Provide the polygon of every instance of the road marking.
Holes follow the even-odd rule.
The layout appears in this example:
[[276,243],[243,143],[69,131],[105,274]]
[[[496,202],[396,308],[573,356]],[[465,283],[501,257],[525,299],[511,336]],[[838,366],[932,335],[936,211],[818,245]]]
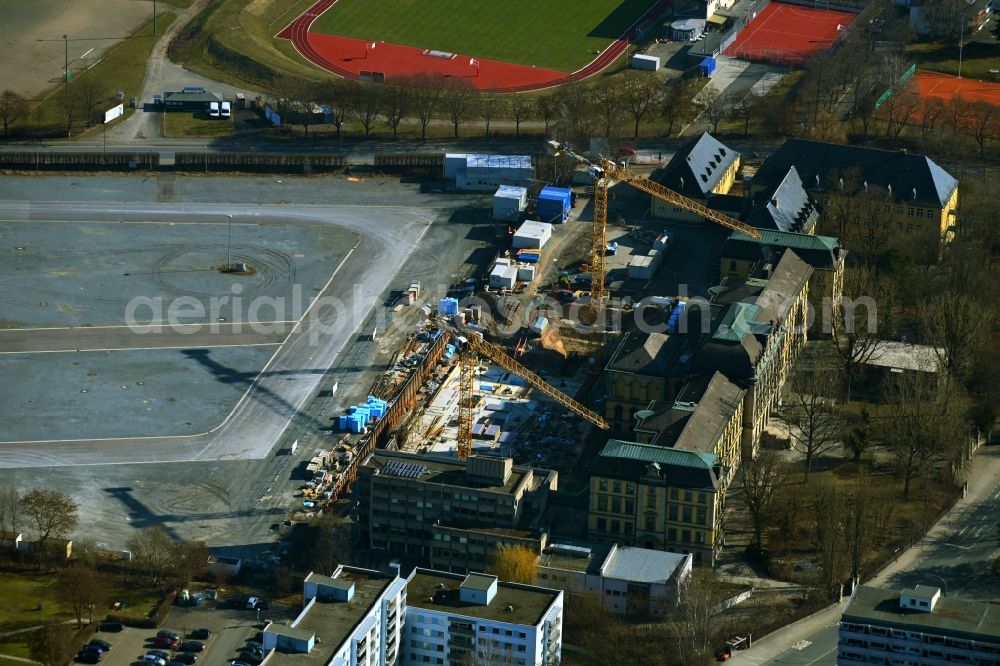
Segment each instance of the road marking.
[[45,350],[7,351],[0,351],[0,355],[25,354],[46,354],[69,353],[102,352],[121,352],[147,350],[167,350],[201,348],[210,349],[229,347],[248,347],[281,345],[281,342],[267,342],[265,343],[250,343],[203,345],[196,345],[137,347],[92,348]]
[[808,647],[812,642],[808,640],[801,640],[792,646],[795,650],[801,651]]

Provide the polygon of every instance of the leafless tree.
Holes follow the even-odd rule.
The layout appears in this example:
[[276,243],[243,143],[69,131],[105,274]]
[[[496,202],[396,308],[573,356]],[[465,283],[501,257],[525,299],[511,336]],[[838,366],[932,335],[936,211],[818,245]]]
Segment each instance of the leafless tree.
[[744,129],[744,136],[748,136],[750,121],[754,119],[759,113],[761,102],[761,96],[751,88],[747,93],[737,100],[733,110],[737,117],[743,121]]
[[87,615],[89,623],[93,621],[93,612],[94,608],[102,605],[106,597],[107,585],[95,569],[81,564],[73,563],[66,567],[60,572],[58,586],[58,593],[60,597],[72,610],[77,620],[78,629],[83,626],[83,616]]
[[857,464],[861,462],[864,454],[872,445],[871,419],[870,414],[867,409],[862,409],[856,423],[850,426],[843,434],[843,445],[846,453],[850,454],[853,462]]
[[987,102],[975,102],[968,105],[966,113],[966,121],[969,133],[980,148],[980,156],[985,159],[986,147],[988,140],[1000,134],[1000,113],[995,105]]
[[[532,117],[537,111],[537,109],[534,98],[521,94],[514,94],[509,96],[508,107],[508,111],[511,117],[515,122],[515,136],[519,138],[520,129],[520,125],[523,121]],[[548,128],[546,124],[546,135]]]
[[4,131],[4,137],[8,136],[8,130],[10,125],[27,116],[29,110],[29,106],[26,99],[15,91],[7,89],[0,93],[0,122],[2,122]]
[[309,128],[320,115],[314,112],[315,105],[323,92],[323,88],[315,82],[295,77],[280,77],[273,83],[273,90],[280,100],[279,105],[282,109],[290,124],[298,124],[303,126],[305,136],[309,135]]
[[82,76],[70,86],[70,95],[76,97],[78,106],[84,116],[87,127],[92,126],[96,120],[96,114],[100,107],[108,98],[106,90],[101,80],[93,76]]
[[187,586],[194,580],[204,575],[208,565],[209,552],[206,543],[202,541],[174,541],[172,548],[173,555],[172,562],[172,572],[173,578],[179,587]]
[[72,532],[78,524],[78,514],[79,506],[71,497],[58,491],[41,488],[30,490],[21,497],[21,512],[30,520],[38,535],[37,546],[39,558],[47,551],[47,543],[50,538],[63,538]]
[[550,127],[552,123],[558,116],[558,103],[553,93],[548,93],[538,98],[535,106],[538,116],[544,123],[544,133],[547,138],[550,134]]
[[995,317],[989,308],[984,306],[980,298],[967,292],[949,292],[920,301],[918,308],[918,318],[925,341],[937,351],[939,364],[946,372],[942,380],[947,381],[947,373],[963,379],[969,376],[989,341],[987,334],[995,322]]
[[818,369],[806,369],[798,372],[792,383],[792,389],[788,407],[788,416],[789,433],[793,449],[804,456],[805,476],[808,481],[815,460],[839,444],[840,422],[834,411],[834,397],[838,392],[835,376],[830,372]]
[[446,80],[441,99],[442,109],[453,124],[454,138],[459,138],[459,127],[473,112],[477,94],[473,85],[467,79],[452,78]]
[[17,533],[20,527],[20,495],[16,488],[5,486],[0,486],[0,532],[6,532]]
[[169,574],[175,559],[174,541],[159,526],[155,526],[142,529],[134,533],[127,543],[128,550],[132,553],[134,565],[141,571],[150,577],[150,581],[155,585],[163,581]]
[[370,82],[361,82],[357,87],[351,101],[351,109],[355,118],[361,123],[364,130],[364,136],[367,138],[382,112],[384,88],[382,84]]
[[675,125],[681,121],[689,102],[686,97],[687,89],[686,83],[681,79],[672,79],[664,84],[662,93],[659,97],[660,101],[658,112],[660,116],[666,123],[666,136],[673,136]]
[[708,84],[698,96],[698,100],[703,107],[705,117],[711,125],[713,134],[717,133],[719,124],[728,117],[732,107],[732,100],[727,96],[718,91],[712,84]]
[[885,135],[898,138],[903,129],[920,108],[921,104],[919,94],[912,88],[912,84],[907,83],[901,90],[895,91],[882,106],[886,123]]
[[624,74],[623,89],[623,102],[628,109],[634,122],[633,131],[633,138],[638,138],[641,120],[659,103],[659,96],[662,89],[659,80],[655,75],[635,70],[629,70]]
[[398,128],[404,118],[412,111],[412,79],[406,75],[399,75],[386,78],[383,99],[383,113],[387,124],[391,127],[394,140],[398,135]]
[[492,120],[498,117],[504,117],[509,110],[508,97],[493,93],[480,95],[475,105],[479,116],[484,122],[486,135],[490,137],[490,128]]
[[672,635],[674,649],[683,664],[695,664],[704,663],[711,651],[715,630],[719,599],[712,589],[710,573],[696,571],[683,591],[679,603],[668,617],[667,630]]
[[615,132],[615,128],[624,117],[623,103],[626,92],[623,79],[619,77],[615,77],[591,86],[587,89],[587,94],[594,112],[600,120],[602,128],[602,136],[609,140]]
[[40,629],[32,634],[30,646],[30,656],[36,661],[46,666],[62,666],[68,662],[72,656],[73,650],[73,631],[62,622],[54,621],[43,624]]
[[425,73],[419,73],[412,76],[413,88],[413,94],[412,98],[413,108],[421,125],[421,140],[426,140],[427,127],[437,114],[446,79],[439,75],[429,75]]
[[934,461],[953,461],[955,450],[967,434],[965,419],[967,403],[958,387],[952,386],[946,392],[938,383],[937,377],[930,373],[912,373],[892,376],[885,389],[893,404],[893,413],[880,420],[883,439],[895,456],[897,472],[903,479],[903,498],[909,500],[914,481],[922,476]]
[[929,138],[937,125],[946,115],[947,111],[945,103],[940,98],[932,97],[923,101],[920,111],[920,116],[921,132],[924,139]]
[[784,466],[777,451],[773,449],[762,449],[755,458],[746,460],[741,465],[739,470],[742,494],[754,531],[754,544],[759,548],[763,548],[763,537],[764,529],[771,518],[778,490],[785,478]]
[[833,596],[850,571],[850,554],[848,545],[847,522],[846,518],[847,508],[845,499],[834,485],[821,482],[813,486],[814,544],[817,552],[821,584],[825,594]]
[[835,303],[825,315],[831,323],[831,340],[842,364],[845,387],[846,400],[851,401],[853,384],[860,369],[869,362],[877,352],[880,341],[890,338],[893,327],[896,302],[896,286],[893,280],[873,269],[862,266],[853,266],[845,273],[843,295],[840,303]]
[[354,80],[336,79],[323,85],[317,95],[318,100],[327,104],[331,109],[331,122],[335,125],[337,139],[341,137],[342,127],[347,118],[351,108],[350,100],[354,98],[355,91],[359,84]]
[[588,85],[583,81],[559,87],[553,95],[561,135],[574,141],[582,140],[592,134],[595,128],[594,123],[597,112],[594,105],[594,98],[590,93]]

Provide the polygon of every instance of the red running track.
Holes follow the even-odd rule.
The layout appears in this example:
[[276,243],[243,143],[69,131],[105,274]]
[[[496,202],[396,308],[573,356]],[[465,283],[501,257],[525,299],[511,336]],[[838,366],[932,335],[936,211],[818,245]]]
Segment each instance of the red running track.
[[755,60],[765,60],[786,63],[801,64],[817,53],[830,47],[856,18],[856,14],[848,12],[809,8],[773,2],[766,7],[741,31],[732,45],[726,49],[725,54]]
[[318,67],[347,79],[359,79],[361,71],[377,71],[389,76],[401,74],[436,73],[448,77],[467,79],[477,89],[498,92],[522,92],[547,88],[578,81],[597,74],[609,66],[626,51],[635,28],[663,13],[672,0],[661,0],[638,19],[621,36],[584,67],[569,74],[559,71],[478,58],[478,66],[470,63],[471,56],[463,54],[447,59],[424,54],[424,49],[380,42],[372,50],[366,41],[310,32],[311,23],[339,0],[318,0],[276,36],[290,40],[299,54]]

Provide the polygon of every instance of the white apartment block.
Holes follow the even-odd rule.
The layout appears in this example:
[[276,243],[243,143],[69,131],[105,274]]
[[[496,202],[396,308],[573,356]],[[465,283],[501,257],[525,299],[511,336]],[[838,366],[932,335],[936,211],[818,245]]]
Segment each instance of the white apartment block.
[[435,665],[442,666],[470,663],[503,666],[544,666],[558,664],[561,659],[563,605],[563,591],[499,581],[495,576],[476,573],[461,575],[417,568],[407,579],[408,607],[403,638],[401,666]]
[[406,581],[397,575],[387,575],[377,571],[339,565],[330,577],[312,573],[303,581],[304,607],[296,619],[288,625],[269,623],[263,631],[263,646],[266,652],[265,664],[272,666],[291,664],[298,666],[393,666],[399,662],[400,642],[406,611]]
[[840,621],[837,666],[859,666],[873,664],[888,666],[953,666],[958,663],[973,666],[1000,666],[1000,605],[990,604],[942,596],[939,588],[920,585],[898,593],[893,590],[864,586],[857,588]]

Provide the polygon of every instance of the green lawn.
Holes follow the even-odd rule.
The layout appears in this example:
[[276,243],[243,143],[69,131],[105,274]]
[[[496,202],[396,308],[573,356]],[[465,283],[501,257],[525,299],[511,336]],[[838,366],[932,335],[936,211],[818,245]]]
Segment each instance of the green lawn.
[[313,24],[312,29],[316,32],[437,50],[564,71],[574,71],[593,59],[596,52],[605,48],[654,4],[655,0],[474,0],[340,0]]
[[166,112],[164,118],[163,133],[165,137],[173,138],[198,137],[216,137],[232,135],[234,131],[234,124],[232,119],[210,118],[207,112]]

